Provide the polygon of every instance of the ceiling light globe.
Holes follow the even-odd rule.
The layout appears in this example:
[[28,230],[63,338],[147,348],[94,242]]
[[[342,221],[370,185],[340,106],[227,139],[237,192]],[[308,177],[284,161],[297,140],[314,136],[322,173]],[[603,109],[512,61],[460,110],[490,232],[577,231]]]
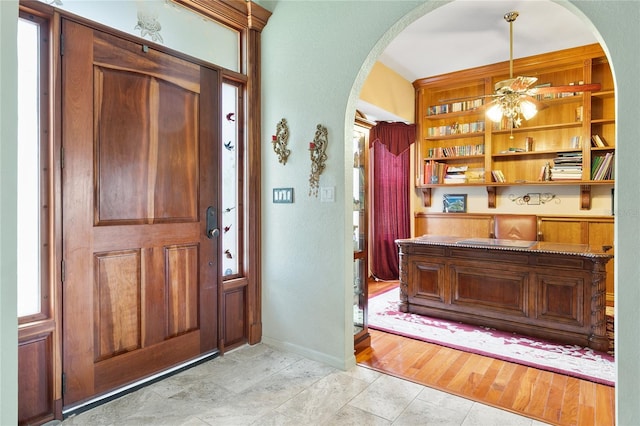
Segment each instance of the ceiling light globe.
[[489,108],[486,112],[487,117],[492,121],[497,123],[501,121],[503,114],[503,112],[501,104],[497,103],[494,104],[494,105]]
[[528,120],[534,117],[537,113],[537,109],[535,105],[535,104],[530,101],[526,100],[524,100],[520,102],[520,110],[523,116],[526,120]]

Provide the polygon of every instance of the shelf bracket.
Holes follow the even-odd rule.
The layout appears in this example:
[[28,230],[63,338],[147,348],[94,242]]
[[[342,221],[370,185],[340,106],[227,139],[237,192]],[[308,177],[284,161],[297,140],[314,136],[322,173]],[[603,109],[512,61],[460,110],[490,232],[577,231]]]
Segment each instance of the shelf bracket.
[[591,185],[580,185],[580,209],[583,210],[590,210],[591,208]]
[[488,208],[496,208],[496,186],[487,186],[486,188],[488,196],[487,198],[488,204]]
[[431,188],[420,188],[421,192],[422,192],[423,206],[426,207],[431,207],[431,192],[432,194]]

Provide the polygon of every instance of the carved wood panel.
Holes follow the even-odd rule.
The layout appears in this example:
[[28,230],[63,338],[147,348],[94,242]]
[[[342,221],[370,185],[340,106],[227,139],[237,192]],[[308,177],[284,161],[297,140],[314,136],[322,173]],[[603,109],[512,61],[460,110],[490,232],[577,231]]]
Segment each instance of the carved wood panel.
[[155,77],[134,72],[95,67],[95,125],[96,221],[96,225],[143,223],[155,223],[197,220],[198,162],[198,95]]
[[197,328],[198,324],[198,246],[194,245],[165,248],[166,268],[167,304],[167,337],[175,336]]
[[581,327],[585,325],[584,308],[584,278],[579,274],[574,276],[558,275],[548,275],[538,274],[539,286],[540,289],[538,305],[540,310],[539,314],[539,318],[551,321],[569,324]]
[[94,344],[95,360],[99,361],[119,354],[141,348],[141,283],[140,254],[139,249],[106,253],[98,253],[94,255],[95,288],[94,293]]

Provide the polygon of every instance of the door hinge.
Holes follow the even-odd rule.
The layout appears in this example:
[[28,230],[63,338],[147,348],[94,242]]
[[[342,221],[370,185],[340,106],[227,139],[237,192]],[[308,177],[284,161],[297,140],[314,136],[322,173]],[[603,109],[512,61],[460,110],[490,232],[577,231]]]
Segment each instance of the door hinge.
[[63,372],[62,374],[61,381],[61,390],[62,396],[64,396],[66,392],[66,373]]
[[61,33],[60,36],[60,56],[63,56],[64,54],[64,34]]
[[64,167],[64,147],[61,147],[60,150],[60,164],[62,170]]
[[63,259],[61,262],[61,281],[64,282],[65,280],[65,262]]

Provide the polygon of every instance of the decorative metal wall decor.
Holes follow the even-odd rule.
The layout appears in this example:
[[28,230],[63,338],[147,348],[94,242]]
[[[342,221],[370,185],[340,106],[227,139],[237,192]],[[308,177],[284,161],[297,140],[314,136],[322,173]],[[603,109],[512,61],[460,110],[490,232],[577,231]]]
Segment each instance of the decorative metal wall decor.
[[309,142],[309,147],[311,162],[311,171],[309,180],[310,186],[309,195],[318,196],[319,182],[319,178],[325,167],[325,163],[327,159],[326,150],[328,142],[328,133],[326,128],[318,123],[313,142]]
[[554,194],[548,193],[528,193],[521,196],[516,196],[512,194],[509,195],[509,199],[519,205],[536,205],[545,204],[554,200],[557,205],[562,201]]
[[161,25],[158,20],[157,15],[138,11],[137,15],[138,19],[137,24],[134,29],[136,30],[140,30],[141,34],[141,37],[150,36],[151,40],[155,42],[163,43],[163,39],[161,35],[160,36]]
[[285,165],[287,161],[290,151],[287,147],[289,135],[289,131],[286,119],[282,118],[280,122],[277,125],[276,134],[272,136],[273,150],[278,156],[279,162]]

